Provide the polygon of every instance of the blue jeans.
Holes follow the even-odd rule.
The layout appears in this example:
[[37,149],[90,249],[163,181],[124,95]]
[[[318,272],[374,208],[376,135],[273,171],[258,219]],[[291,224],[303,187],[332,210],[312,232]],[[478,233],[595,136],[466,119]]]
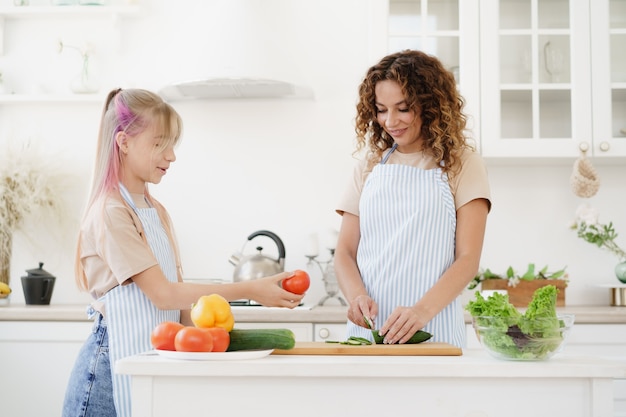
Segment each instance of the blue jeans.
[[109,347],[106,323],[102,315],[98,313],[92,331],[79,353],[69,380],[64,401],[62,417],[116,417],[113,395],[112,379],[109,355]]

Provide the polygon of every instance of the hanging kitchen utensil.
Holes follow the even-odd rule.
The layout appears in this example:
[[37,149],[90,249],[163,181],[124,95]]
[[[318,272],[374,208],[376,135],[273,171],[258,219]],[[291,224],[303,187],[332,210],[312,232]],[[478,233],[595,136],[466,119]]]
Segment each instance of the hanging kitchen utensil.
[[285,255],[285,248],[283,242],[275,233],[265,230],[260,230],[253,233],[248,236],[248,242],[258,236],[265,236],[271,238],[278,248],[278,259],[274,259],[270,257],[263,255],[261,246],[256,247],[257,253],[252,255],[244,256],[240,251],[230,256],[229,262],[236,267],[233,273],[234,282],[238,282],[256,279],[277,274],[284,271]]

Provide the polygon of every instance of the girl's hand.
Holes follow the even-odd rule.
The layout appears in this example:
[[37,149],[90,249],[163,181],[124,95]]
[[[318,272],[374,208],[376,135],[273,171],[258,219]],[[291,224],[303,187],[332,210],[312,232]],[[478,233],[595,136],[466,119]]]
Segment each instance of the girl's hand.
[[411,336],[424,327],[426,323],[420,317],[417,311],[412,307],[406,307],[400,306],[395,309],[385,323],[379,330],[381,335],[384,335],[384,339],[383,343],[390,344],[398,343],[402,344],[409,340]]
[[378,307],[374,300],[367,295],[360,295],[353,299],[350,303],[347,315],[349,320],[362,327],[369,328],[363,319],[365,315],[373,321],[378,312]]
[[294,275],[293,272],[282,272],[282,273],[271,276],[249,281],[246,283],[250,286],[251,292],[250,298],[268,307],[280,307],[293,308],[299,305],[304,297],[304,294],[301,295],[292,293],[283,289],[280,284],[281,281]]

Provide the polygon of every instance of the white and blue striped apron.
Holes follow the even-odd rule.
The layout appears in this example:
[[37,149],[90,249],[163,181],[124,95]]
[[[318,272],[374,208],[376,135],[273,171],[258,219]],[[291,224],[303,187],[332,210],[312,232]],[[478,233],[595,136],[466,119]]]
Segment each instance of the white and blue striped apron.
[[[131,417],[131,397],[130,376],[117,374],[114,371],[115,362],[122,358],[140,353],[151,349],[150,334],[155,326],[164,321],[180,322],[180,310],[159,310],[140,289],[134,282],[127,285],[119,285],[108,292],[104,297],[109,339],[109,348],[115,405],[118,417]],[[177,282],[176,259],[167,234],[154,207],[138,208],[134,203],[129,193],[121,183],[120,190],[124,199],[135,212],[141,221],[147,241],[159,264],[164,274],[170,282]]]
[[[411,307],[431,288],[454,261],[455,251],[456,213],[454,201],[446,175],[441,168],[426,170],[402,164],[386,164],[387,159],[397,146],[394,146],[368,176],[359,203],[361,236],[357,253],[357,263],[367,292],[378,305],[379,311],[375,319],[376,328],[380,328],[397,306]],[[457,298],[432,319],[423,329],[433,335],[432,341],[449,343],[461,347],[465,346],[465,327],[462,308]],[[372,339],[371,331],[348,321],[348,336],[358,336]]]

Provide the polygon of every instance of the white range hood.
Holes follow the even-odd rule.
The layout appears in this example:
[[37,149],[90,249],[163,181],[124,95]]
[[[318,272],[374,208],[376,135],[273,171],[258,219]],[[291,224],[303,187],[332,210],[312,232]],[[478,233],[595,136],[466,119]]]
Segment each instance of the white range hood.
[[171,84],[160,90],[160,93],[164,99],[172,101],[178,100],[201,99],[229,99],[268,98],[312,98],[312,93],[309,89],[297,86],[287,82],[270,79],[243,77],[236,78],[210,78]]

